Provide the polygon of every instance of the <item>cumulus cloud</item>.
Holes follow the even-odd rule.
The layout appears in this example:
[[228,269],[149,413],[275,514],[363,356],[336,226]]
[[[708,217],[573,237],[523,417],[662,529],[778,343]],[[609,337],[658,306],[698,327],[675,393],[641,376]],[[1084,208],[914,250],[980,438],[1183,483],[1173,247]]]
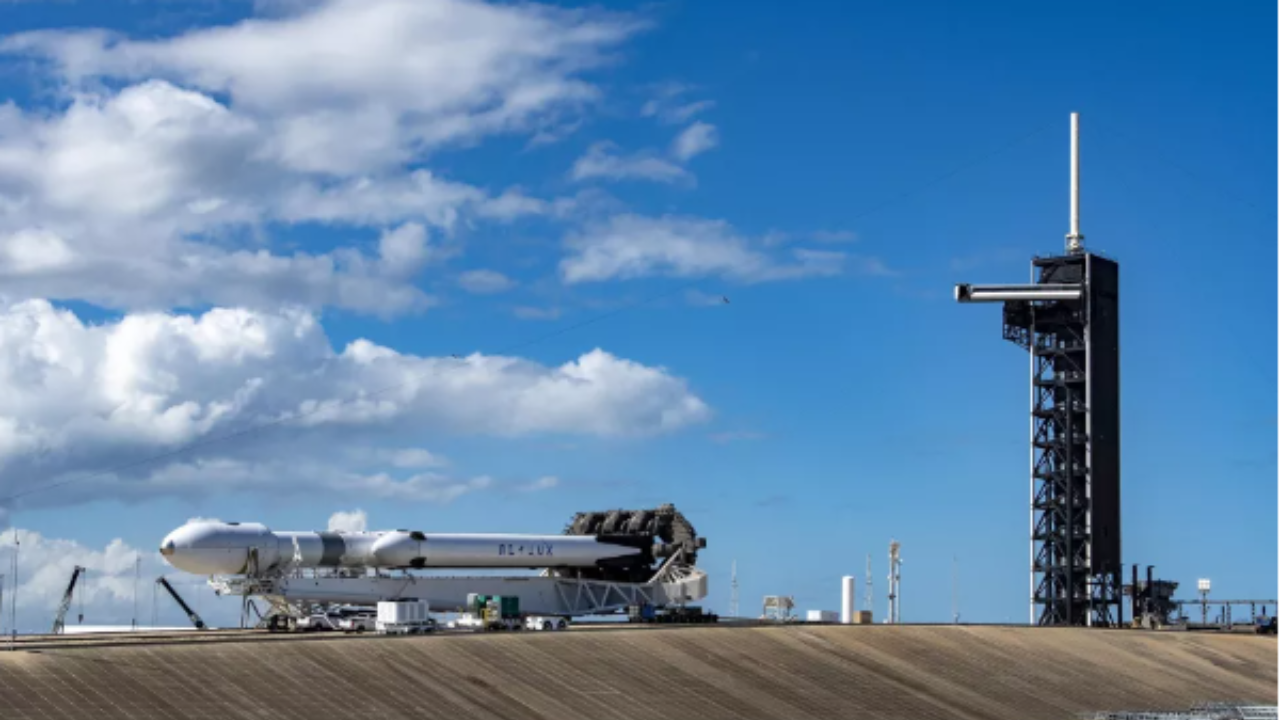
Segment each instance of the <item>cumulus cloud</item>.
[[486,269],[479,269],[465,272],[460,275],[458,280],[459,284],[464,290],[476,294],[491,294],[503,292],[515,286],[515,282],[500,272]]
[[[128,483],[146,482],[147,492],[185,494],[225,487],[252,489],[313,478],[318,486],[348,491],[354,486],[377,496],[445,500],[486,486],[485,479],[457,480],[428,472],[398,478],[330,463],[334,449],[368,440],[390,444],[403,440],[397,429],[506,437],[534,434],[641,435],[675,430],[709,418],[709,407],[665,368],[640,365],[598,349],[556,367],[508,356],[427,357],[404,354],[362,339],[335,350],[312,314],[300,311],[267,312],[222,308],[199,315],[135,314],[92,326],[42,300],[0,306],[0,485],[0,497],[53,481],[95,475],[85,493],[110,491],[128,496]],[[234,434],[270,423],[252,433],[273,433],[270,450],[259,450],[251,438],[191,447],[174,464],[134,467],[106,477],[95,474],[159,453]],[[403,452],[372,459],[408,470],[442,463],[427,451]]]
[[[284,301],[386,315],[421,310],[432,303],[415,285],[412,268],[432,255],[424,243],[382,244],[378,255],[355,250],[366,238],[355,235],[335,251],[282,253],[271,245],[276,226],[310,222],[372,228],[393,240],[414,240],[413,227],[455,233],[463,220],[509,221],[523,216],[557,212],[555,205],[509,188],[499,193],[439,176],[421,165],[437,147],[472,144],[494,134],[539,132],[579,115],[600,93],[582,76],[641,26],[622,15],[530,5],[491,4],[472,0],[331,0],[278,7],[272,15],[145,41],[97,30],[31,32],[0,38],[0,53],[42,60],[64,98],[55,108],[27,109],[0,104],[0,280],[10,296],[79,299],[124,310],[234,302],[274,308]],[[341,37],[343,53],[333,54],[334,37]]]
[[[139,550],[116,538],[99,550],[86,547],[75,541],[45,537],[41,533],[20,528],[6,532],[0,540],[0,551],[8,571],[13,559],[16,535],[19,569],[18,608],[22,616],[43,615],[42,631],[46,632],[76,564],[87,569],[83,582],[78,589],[85,605],[103,614],[103,620],[128,623],[132,606],[136,563],[141,563],[141,576],[145,579],[162,574],[167,567],[157,552]],[[7,583],[5,601],[12,602],[12,586]],[[140,587],[139,591],[146,591],[149,600],[150,587]]]
[[352,511],[339,511],[332,514],[329,519],[327,527],[329,531],[362,532],[368,528],[368,515],[363,509],[356,509]]
[[[173,80],[208,93],[224,93],[254,117],[267,118],[273,132],[268,157],[295,169],[340,174],[366,172],[407,160],[415,147],[432,147],[494,133],[533,129],[595,98],[599,92],[579,75],[602,62],[609,50],[642,27],[626,16],[532,4],[509,5],[467,0],[330,0],[308,4],[276,18],[259,18],[155,40],[132,40],[101,31],[32,32],[9,37],[0,49],[50,58],[64,77],[73,82],[102,77],[130,80],[156,77]],[[335,38],[342,38],[342,53],[333,53]]]
[[[8,574],[13,563],[15,531],[18,543],[18,590],[13,592],[12,577],[7,578],[4,595],[5,609],[0,625],[9,629],[11,602],[17,598],[17,626],[20,633],[47,632],[74,568],[77,564],[87,570],[77,582],[75,601],[66,618],[66,626],[87,625],[129,626],[136,619],[140,626],[149,626],[156,620],[160,626],[189,627],[189,622],[172,600],[155,586],[156,577],[176,573],[154,550],[145,550],[132,546],[117,537],[100,549],[87,546],[74,540],[47,537],[39,532],[20,528],[5,532],[0,541],[0,564]],[[169,580],[206,621],[216,626],[235,626],[239,603],[231,599],[218,604],[211,590],[203,580],[177,574]],[[82,606],[84,610],[83,623],[78,615]]]
[[597,178],[615,181],[626,180],[647,180],[671,184],[691,182],[691,177],[687,171],[679,165],[656,155],[649,153],[640,153],[629,155],[616,154],[616,146],[606,141],[592,145],[585,154],[576,161],[571,172],[571,177],[578,181]]
[[715,126],[702,122],[696,122],[680,133],[673,142],[672,149],[673,155],[681,161],[685,162],[700,154],[717,146],[719,142],[718,132]]
[[[10,295],[75,299],[126,309],[235,302],[270,307],[285,302],[342,307],[368,313],[391,314],[425,309],[431,300],[413,285],[416,275],[427,259],[428,226],[450,232],[462,214],[506,219],[546,210],[534,200],[509,194],[493,197],[479,188],[442,179],[423,169],[405,175],[324,182],[290,174],[259,157],[262,139],[255,123],[242,119],[209,97],[150,80],[110,96],[79,96],[61,118],[13,117],[11,133],[0,128],[0,277]],[[345,247],[325,253],[278,253],[243,235],[242,229],[265,223],[323,222],[383,228],[377,255]]]
[[649,217],[632,214],[620,214],[571,234],[565,239],[569,252],[559,265],[561,277],[567,284],[662,275],[678,277],[717,275],[745,282],[755,282],[837,275],[844,271],[847,255],[839,252],[796,248],[783,255],[766,252],[763,242],[743,237],[724,221],[672,216]]
[[383,451],[382,453],[391,464],[398,468],[428,468],[445,466],[449,463],[444,457],[422,448],[406,448],[402,449]]
[[[0,279],[7,295],[83,300],[110,308],[145,308],[231,304],[270,308],[284,305],[335,306],[382,317],[423,310],[435,304],[435,300],[412,283],[431,255],[422,226],[409,223],[383,233],[377,256],[346,248],[322,254],[275,255],[264,249],[228,251],[201,243],[176,240],[154,253],[111,251],[110,245],[87,247],[73,256],[58,236],[49,236],[52,257],[67,257],[66,261],[41,267],[0,262]],[[0,235],[0,248],[13,247]]]

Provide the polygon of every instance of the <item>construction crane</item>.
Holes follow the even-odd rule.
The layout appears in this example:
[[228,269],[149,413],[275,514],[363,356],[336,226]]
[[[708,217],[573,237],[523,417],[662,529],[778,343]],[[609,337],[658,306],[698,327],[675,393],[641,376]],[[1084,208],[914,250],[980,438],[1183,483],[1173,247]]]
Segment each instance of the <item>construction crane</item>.
[[204,622],[195,611],[191,609],[179,594],[172,586],[165,577],[161,576],[155,581],[169,593],[187,615],[197,630],[205,630],[207,628]]
[[87,569],[78,565],[74,567],[68,586],[65,591],[53,623],[51,634],[63,634],[65,625],[65,616],[69,609],[72,602],[75,588],[80,577]]

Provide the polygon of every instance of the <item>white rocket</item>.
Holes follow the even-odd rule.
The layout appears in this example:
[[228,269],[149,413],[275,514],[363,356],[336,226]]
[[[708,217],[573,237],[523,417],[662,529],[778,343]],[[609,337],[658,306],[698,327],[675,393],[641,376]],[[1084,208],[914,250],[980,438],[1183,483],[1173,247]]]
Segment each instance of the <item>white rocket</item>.
[[588,535],[433,534],[404,530],[360,532],[274,532],[262,524],[197,521],[173,530],[161,543],[160,552],[171,566],[186,572],[203,575],[234,575],[252,572],[251,558],[260,572],[296,561],[299,568],[584,568],[651,560],[652,548],[619,536],[604,538]]

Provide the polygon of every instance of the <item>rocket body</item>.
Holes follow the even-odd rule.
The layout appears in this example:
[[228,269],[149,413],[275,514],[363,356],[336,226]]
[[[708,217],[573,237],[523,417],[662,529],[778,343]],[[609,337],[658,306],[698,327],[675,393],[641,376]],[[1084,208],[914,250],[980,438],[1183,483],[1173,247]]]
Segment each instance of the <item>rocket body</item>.
[[498,534],[434,534],[401,530],[361,532],[274,532],[262,524],[201,521],[185,525],[171,532],[161,543],[160,551],[168,563],[179,570],[202,575],[236,575],[251,572],[253,560],[259,572],[295,562],[298,568],[585,568],[624,562],[643,561],[650,549],[618,542],[619,538],[603,539],[593,536]]

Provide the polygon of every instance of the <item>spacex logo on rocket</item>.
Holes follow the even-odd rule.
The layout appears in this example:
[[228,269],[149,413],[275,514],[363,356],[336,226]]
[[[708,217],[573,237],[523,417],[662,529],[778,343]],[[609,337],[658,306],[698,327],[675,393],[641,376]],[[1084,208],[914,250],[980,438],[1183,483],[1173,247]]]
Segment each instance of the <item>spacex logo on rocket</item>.
[[526,549],[525,545],[514,546],[508,543],[500,543],[498,546],[498,553],[500,556],[505,555],[529,555],[546,556],[548,557],[552,555],[552,547],[551,543],[539,543]]

